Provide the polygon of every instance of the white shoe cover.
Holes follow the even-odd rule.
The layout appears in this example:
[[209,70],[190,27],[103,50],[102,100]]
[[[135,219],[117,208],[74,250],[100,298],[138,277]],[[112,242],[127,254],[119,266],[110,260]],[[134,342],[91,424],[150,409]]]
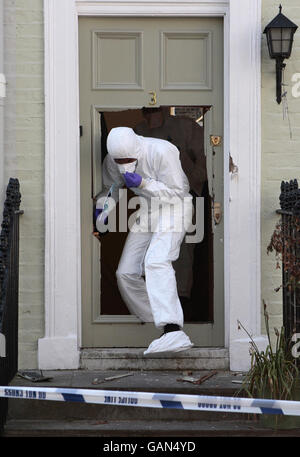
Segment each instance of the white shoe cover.
[[169,332],[163,335],[158,339],[154,340],[149,346],[147,350],[143,353],[146,355],[151,353],[172,352],[178,352],[190,349],[193,345],[190,340],[188,336],[182,331],[172,331],[174,332]]

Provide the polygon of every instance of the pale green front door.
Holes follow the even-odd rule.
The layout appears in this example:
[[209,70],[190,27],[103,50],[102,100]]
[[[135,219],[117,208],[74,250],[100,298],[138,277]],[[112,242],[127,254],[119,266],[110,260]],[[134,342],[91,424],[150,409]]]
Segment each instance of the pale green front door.
[[[91,196],[101,189],[101,112],[156,106],[212,106],[205,118],[206,149],[210,188],[214,195],[214,200],[223,207],[223,144],[216,147],[213,155],[209,139],[210,135],[223,135],[223,20],[219,18],[106,18],[80,17],[79,22],[80,100],[80,123],[82,127],[81,146],[81,219],[82,273],[82,347],[145,347],[161,333],[153,324],[141,325],[135,317],[130,315],[110,315],[101,313],[100,269],[101,263],[101,244],[92,234],[93,229],[92,220],[93,202]],[[224,346],[224,266],[223,217],[220,222],[213,226],[213,321],[204,323],[186,323],[184,329],[196,346]],[[94,167],[92,175],[92,151],[94,155]]]

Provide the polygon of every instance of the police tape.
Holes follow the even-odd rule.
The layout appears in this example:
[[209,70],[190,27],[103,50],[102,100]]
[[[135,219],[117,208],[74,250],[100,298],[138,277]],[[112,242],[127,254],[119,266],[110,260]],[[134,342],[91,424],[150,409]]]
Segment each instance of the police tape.
[[109,390],[58,388],[42,388],[11,386],[0,386],[0,398],[6,398],[39,400],[69,402],[77,402],[97,404],[157,408],[167,408],[191,410],[208,411],[242,413],[265,414],[274,414],[300,416],[300,402],[296,401],[230,397],[177,394],[142,392],[114,391]]

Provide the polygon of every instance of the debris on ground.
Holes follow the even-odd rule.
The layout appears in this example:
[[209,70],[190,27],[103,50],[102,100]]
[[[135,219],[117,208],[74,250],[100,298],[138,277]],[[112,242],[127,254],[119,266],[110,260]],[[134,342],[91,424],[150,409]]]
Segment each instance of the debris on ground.
[[96,385],[105,382],[114,380],[119,379],[124,377],[133,376],[134,373],[127,373],[125,374],[117,375],[115,376],[107,377],[103,379],[95,378],[92,383],[94,385]]
[[196,378],[189,376],[185,376],[181,378],[176,379],[178,380],[176,381],[182,381],[194,383],[196,380],[197,382],[197,378]]
[[23,378],[32,382],[44,382],[52,380],[53,378],[48,376],[44,376],[41,370],[40,372],[34,371],[18,371],[17,375],[22,378]]
[[213,371],[213,372],[207,374],[202,376],[203,377],[197,378],[189,376],[185,376],[182,378],[177,379],[177,381],[191,382],[192,383],[196,385],[200,385],[201,384],[212,377],[218,373],[217,371]]
[[183,374],[185,376],[189,376],[193,375],[193,372],[189,370],[190,371],[184,371]]

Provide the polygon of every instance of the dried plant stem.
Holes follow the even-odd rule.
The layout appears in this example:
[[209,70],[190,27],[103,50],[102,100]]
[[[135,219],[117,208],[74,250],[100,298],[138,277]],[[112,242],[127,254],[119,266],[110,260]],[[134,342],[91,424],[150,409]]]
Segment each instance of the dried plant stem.
[[291,399],[297,380],[298,374],[298,370],[284,334],[284,328],[282,327],[280,332],[275,328],[276,341],[275,350],[272,348],[269,324],[269,318],[266,305],[264,302],[264,315],[268,340],[268,345],[264,351],[260,351],[252,336],[238,320],[238,324],[246,333],[250,339],[251,366],[245,378],[242,388],[251,397],[260,398],[285,399]]

